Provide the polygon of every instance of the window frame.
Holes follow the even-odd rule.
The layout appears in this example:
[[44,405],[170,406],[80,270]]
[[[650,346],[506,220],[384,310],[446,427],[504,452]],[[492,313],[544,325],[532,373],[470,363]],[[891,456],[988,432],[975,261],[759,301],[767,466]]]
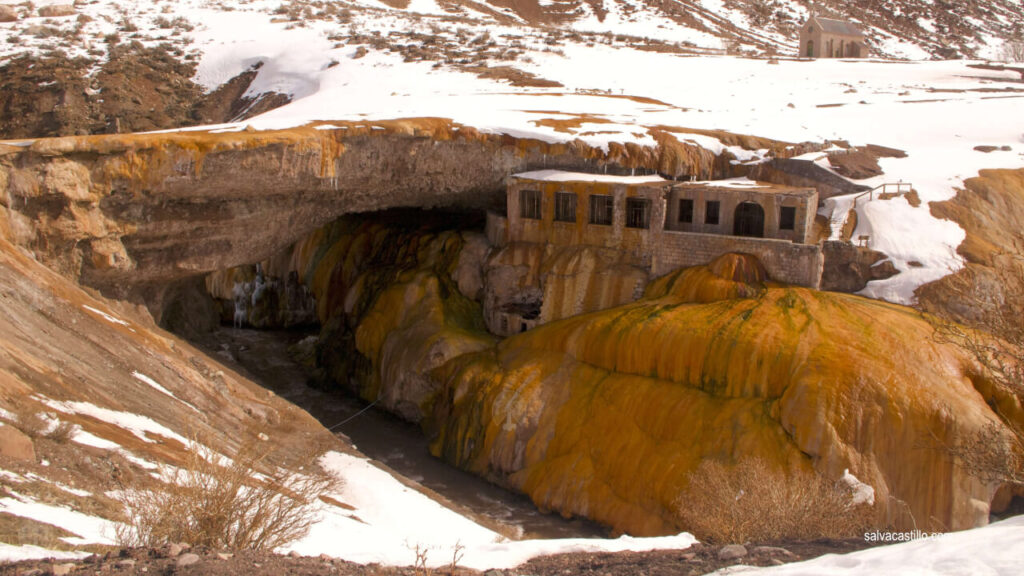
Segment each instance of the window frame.
[[[650,229],[652,205],[651,199],[639,197],[630,197],[626,199],[625,222],[625,227],[632,229]],[[639,213],[639,223],[634,217]]]
[[[542,195],[540,190],[528,188],[524,188],[520,190],[519,204],[520,212],[520,219],[539,220],[543,220],[542,203]],[[535,211],[535,215],[531,215]]]
[[[557,191],[554,197],[555,201],[554,222],[573,223],[577,223],[578,207],[578,196],[575,192]],[[571,215],[567,213],[571,211]]]
[[[695,203],[693,199],[689,198],[679,198],[677,218],[677,222],[685,224],[693,224]],[[683,206],[688,205],[688,210],[684,211]],[[688,219],[683,219],[684,213],[688,215]]]
[[[612,226],[614,222],[614,195],[592,194],[589,197],[589,207],[588,221],[590,225]],[[596,216],[597,209],[604,207],[604,217],[599,220]],[[598,206],[599,201],[604,205]]]
[[[715,200],[709,200],[705,202],[705,212],[704,223],[707,225],[713,225],[718,226],[721,222],[721,201]],[[712,213],[714,217],[712,220]]]
[[791,231],[795,231],[796,225],[796,218],[797,208],[793,206],[780,206],[779,223],[779,230]]

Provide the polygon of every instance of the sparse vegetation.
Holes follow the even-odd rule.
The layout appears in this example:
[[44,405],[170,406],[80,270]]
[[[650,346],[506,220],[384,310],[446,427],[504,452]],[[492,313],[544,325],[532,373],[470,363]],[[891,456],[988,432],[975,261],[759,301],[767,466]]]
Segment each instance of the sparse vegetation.
[[1008,62],[1024,62],[1024,40],[1010,40],[1005,42],[1004,43],[1001,52],[1001,60]]
[[21,402],[11,407],[14,418],[13,424],[27,436],[33,439],[45,438],[60,443],[65,443],[71,440],[76,428],[73,424],[56,418],[42,410],[42,406],[33,402]]
[[855,504],[851,490],[846,486],[810,472],[793,472],[787,476],[760,459],[748,459],[733,467],[713,460],[704,461],[690,477],[690,484],[676,501],[681,526],[703,540],[714,543],[742,543],[753,541],[803,540],[860,536],[871,523],[873,508],[867,504]]
[[200,443],[193,440],[181,469],[161,469],[165,482],[150,490],[131,488],[123,490],[120,498],[127,511],[126,522],[118,528],[117,539],[122,546],[158,546],[170,543],[183,543],[235,550],[272,550],[304,536],[318,519],[308,506],[324,492],[339,488],[338,479],[315,467],[298,474],[269,465],[267,448],[254,439],[241,447],[230,462],[221,462]]
[[[970,281],[955,293],[960,304],[973,311],[972,327],[931,315],[925,316],[935,330],[935,340],[951,343],[967,352],[982,368],[982,377],[992,384],[992,394],[1015,398],[1017,402],[1024,402],[1024,327],[1017,308],[1024,299],[1024,269],[1017,281],[1004,283],[1004,293],[997,295],[969,288],[974,285]],[[938,447],[953,454],[972,475],[984,481],[1024,486],[1024,431],[1019,424],[1000,412],[999,402],[990,402],[1012,433],[1007,435],[997,423],[991,423],[975,434],[956,438],[952,444],[942,444]]]

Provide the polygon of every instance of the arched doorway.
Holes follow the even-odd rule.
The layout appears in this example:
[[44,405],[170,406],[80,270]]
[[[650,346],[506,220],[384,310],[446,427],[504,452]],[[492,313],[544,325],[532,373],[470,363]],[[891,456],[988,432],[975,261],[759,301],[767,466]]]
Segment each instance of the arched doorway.
[[806,53],[806,57],[812,58],[815,56],[814,53],[814,41],[812,40],[808,40],[807,44]]
[[764,223],[765,217],[763,208],[758,204],[754,202],[743,202],[737,206],[734,216],[734,235],[738,236],[755,237],[764,237]]

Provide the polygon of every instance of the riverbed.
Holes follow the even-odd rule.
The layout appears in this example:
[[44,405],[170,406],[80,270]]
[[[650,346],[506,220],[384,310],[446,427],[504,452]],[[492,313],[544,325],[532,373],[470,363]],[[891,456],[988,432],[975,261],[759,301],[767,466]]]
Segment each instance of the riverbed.
[[502,533],[520,538],[605,537],[605,527],[581,518],[566,519],[557,514],[541,512],[526,496],[509,491],[447,464],[429,454],[428,441],[419,428],[342,391],[322,391],[307,385],[309,375],[306,369],[289,356],[288,347],[311,335],[307,332],[240,329],[222,327],[206,336],[197,344],[215,357],[243,373],[252,380],[307,411],[333,432],[349,440],[361,452],[393,472],[425,488],[426,494],[436,495],[487,523],[500,527]]

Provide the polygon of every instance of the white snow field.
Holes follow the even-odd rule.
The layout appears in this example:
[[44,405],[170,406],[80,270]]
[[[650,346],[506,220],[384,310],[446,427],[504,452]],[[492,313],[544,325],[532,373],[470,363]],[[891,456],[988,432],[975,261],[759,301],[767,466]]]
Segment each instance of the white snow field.
[[1024,516],[1018,516],[986,527],[868,549],[844,555],[829,554],[809,561],[768,568],[732,567],[715,572],[715,576],[736,575],[767,576],[861,576],[884,575],[915,576],[1019,576],[1024,562]]

